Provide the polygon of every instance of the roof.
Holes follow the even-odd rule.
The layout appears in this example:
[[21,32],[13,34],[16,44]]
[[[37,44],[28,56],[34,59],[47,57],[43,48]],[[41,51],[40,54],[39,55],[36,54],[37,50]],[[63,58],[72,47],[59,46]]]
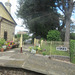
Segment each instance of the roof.
[[10,21],[0,16],[2,22],[2,20],[5,20],[13,24],[17,25],[17,24]]
[[[17,25],[17,24],[11,15],[3,4],[1,1],[0,3],[4,8],[12,19],[13,20],[15,25]],[[3,19],[4,19],[4,18],[3,17]]]

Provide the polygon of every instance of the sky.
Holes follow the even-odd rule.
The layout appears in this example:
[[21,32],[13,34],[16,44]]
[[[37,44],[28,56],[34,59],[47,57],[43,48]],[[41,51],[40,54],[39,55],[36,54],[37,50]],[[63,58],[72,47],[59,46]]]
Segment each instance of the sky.
[[[11,9],[11,14],[15,21],[16,21],[17,25],[15,28],[15,34],[19,31],[25,31],[26,29],[26,31],[28,30],[23,27],[20,26],[23,24],[23,20],[19,18],[17,18],[16,14],[15,14],[17,10],[17,3],[18,5],[17,0],[10,0],[11,6],[12,4]],[[9,1],[7,0],[0,0],[0,2],[2,2],[5,6],[5,2]]]
[[[15,15],[17,8],[17,3],[18,5],[17,0],[10,0],[11,6],[12,4],[11,9],[11,14],[15,21],[16,21],[17,25],[15,28],[15,34],[19,31],[23,31],[28,30],[23,27],[20,26],[23,24],[23,20],[19,18],[17,18],[16,13]],[[71,18],[75,25],[75,13],[71,14],[73,15]],[[1,1],[4,5],[5,3],[6,2],[9,0],[0,0],[0,3]],[[60,10],[58,11],[62,14],[63,14]],[[75,1],[75,0],[74,0],[74,1]]]

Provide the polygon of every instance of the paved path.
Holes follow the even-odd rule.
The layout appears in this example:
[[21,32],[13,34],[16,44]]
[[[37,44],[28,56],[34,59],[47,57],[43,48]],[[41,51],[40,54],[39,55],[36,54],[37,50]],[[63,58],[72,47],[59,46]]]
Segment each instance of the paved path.
[[75,64],[67,63],[55,60],[49,59],[48,57],[36,55],[37,54],[32,54],[28,52],[27,51],[28,47],[27,45],[24,49],[23,47],[23,53],[20,53],[20,48],[13,49],[5,52],[0,52],[0,66],[9,67],[21,68],[33,71],[41,73],[48,75],[75,75]]

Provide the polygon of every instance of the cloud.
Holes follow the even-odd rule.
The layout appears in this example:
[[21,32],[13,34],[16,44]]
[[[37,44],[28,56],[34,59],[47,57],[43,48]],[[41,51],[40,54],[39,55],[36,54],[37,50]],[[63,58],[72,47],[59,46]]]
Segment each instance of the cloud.
[[19,26],[23,25],[23,20],[19,18],[15,18],[15,20]]
[[3,4],[8,0],[0,0],[0,2],[4,3]]
[[17,25],[15,28],[15,34],[20,31],[28,31],[28,29],[26,29],[23,27],[21,27]]
[[75,18],[71,17],[71,19],[75,25]]

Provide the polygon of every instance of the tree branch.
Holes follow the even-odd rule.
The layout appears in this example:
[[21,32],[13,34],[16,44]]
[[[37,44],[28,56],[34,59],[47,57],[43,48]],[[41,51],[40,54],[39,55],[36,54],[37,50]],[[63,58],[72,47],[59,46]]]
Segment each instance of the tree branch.
[[66,11],[66,6],[65,8],[66,2],[66,0],[64,3],[64,0],[61,0],[62,6],[63,6],[63,10]]
[[58,29],[59,29],[60,32],[64,27],[65,25],[65,18],[63,21],[62,27],[61,25]]

